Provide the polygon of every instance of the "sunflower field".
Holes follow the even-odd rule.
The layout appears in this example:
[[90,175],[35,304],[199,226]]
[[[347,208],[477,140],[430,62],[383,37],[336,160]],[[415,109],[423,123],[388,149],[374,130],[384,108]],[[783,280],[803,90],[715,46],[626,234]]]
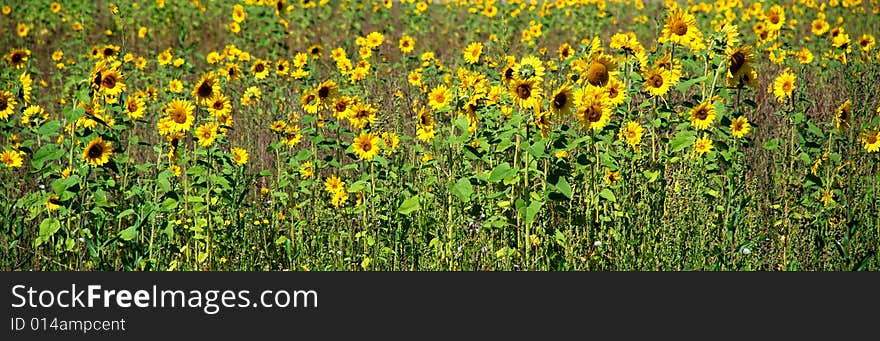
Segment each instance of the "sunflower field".
[[590,0],[371,1],[289,0],[0,1],[0,54],[0,268],[6,270],[247,271],[410,270],[677,270],[841,271],[880,270],[880,89],[879,2],[875,0],[712,1]]

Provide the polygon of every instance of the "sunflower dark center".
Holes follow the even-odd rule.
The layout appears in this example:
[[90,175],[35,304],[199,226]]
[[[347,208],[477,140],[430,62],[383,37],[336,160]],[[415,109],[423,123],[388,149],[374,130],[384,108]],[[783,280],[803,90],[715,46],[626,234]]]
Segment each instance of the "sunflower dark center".
[[607,83],[609,79],[609,75],[607,67],[601,63],[595,62],[590,65],[588,72],[587,78],[590,84],[596,86],[603,86]]
[[731,74],[737,74],[741,68],[745,65],[746,57],[744,53],[740,51],[737,51],[729,57],[730,69]]
[[705,120],[708,116],[708,110],[705,108],[699,108],[696,112],[694,116],[699,120]]
[[362,148],[365,152],[369,152],[372,148],[372,146],[370,142],[366,142],[368,143],[363,143]]
[[284,2],[282,1],[277,1],[276,4],[276,9],[278,12],[282,12],[284,9]]
[[102,83],[102,72],[97,72],[94,79],[93,80],[93,84],[96,86],[100,86]]
[[672,26],[672,32],[677,35],[679,36],[683,36],[687,34],[688,30],[688,26],[685,22],[681,20],[677,20]]
[[311,94],[309,94],[305,99],[305,103],[309,104],[315,101],[315,96]]
[[660,88],[664,83],[663,77],[660,75],[653,75],[650,79],[650,84],[655,88]]
[[172,119],[178,124],[184,124],[187,120],[187,116],[188,116],[184,108],[176,108],[172,110],[171,115]]
[[92,159],[96,159],[102,156],[103,154],[103,147],[100,143],[96,143],[89,148],[88,153],[88,157]]
[[504,78],[507,80],[512,79],[514,71],[512,67],[511,69],[510,67],[506,69],[504,73]]
[[611,98],[615,98],[617,97],[619,93],[617,88],[615,87],[610,87],[608,90],[608,97]]
[[111,74],[104,76],[101,82],[102,86],[106,88],[111,89],[115,88],[117,81],[116,76],[112,74]]
[[330,92],[330,90],[328,87],[324,86],[323,86],[319,88],[318,93],[319,98],[321,98],[323,99],[328,97]]
[[555,96],[554,95],[553,104],[554,108],[559,109],[563,108],[568,102],[568,98],[566,93],[560,93]]
[[769,16],[769,18],[770,22],[775,25],[776,23],[777,25],[780,21],[780,18],[778,14],[776,13],[774,13]]
[[585,115],[584,115],[588,122],[594,123],[599,121],[601,118],[601,108],[595,105],[593,105],[587,108],[586,107]]
[[61,203],[61,201],[57,198],[52,197],[50,198],[49,198],[48,202],[53,205],[60,205]]
[[320,53],[322,51],[319,48],[315,47],[311,49],[311,54],[316,55]]
[[521,84],[517,86],[516,91],[517,96],[522,99],[528,99],[531,95],[531,88],[532,87],[527,84]]
[[129,101],[127,104],[127,108],[129,112],[136,112],[138,109],[139,108],[137,102],[135,101]]
[[7,109],[8,107],[8,101],[6,97],[1,95],[0,96],[0,111],[3,111]]
[[213,88],[211,84],[206,80],[207,81],[203,81],[200,85],[197,90],[197,95],[202,98],[206,98],[212,95],[213,93]]
[[12,54],[11,58],[12,64],[18,64],[22,62],[24,58],[24,54],[19,52],[16,52]]
[[867,138],[867,143],[870,144],[875,144],[878,140],[878,134],[874,133],[876,134],[869,134],[869,136]]
[[346,111],[347,107],[347,105],[344,101],[340,101],[335,104],[335,108],[336,112],[341,112],[339,113]]
[[111,48],[106,48],[103,50],[103,54],[105,57],[109,57],[115,55],[115,50]]
[[224,104],[222,101],[218,100],[213,103],[213,108],[216,110],[221,110],[224,108]]
[[260,73],[264,71],[265,70],[265,66],[262,63],[255,65],[255,69],[256,73]]

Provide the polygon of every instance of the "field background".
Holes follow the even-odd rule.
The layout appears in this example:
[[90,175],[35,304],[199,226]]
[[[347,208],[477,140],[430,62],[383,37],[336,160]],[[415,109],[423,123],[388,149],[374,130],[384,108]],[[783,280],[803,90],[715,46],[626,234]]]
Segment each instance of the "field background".
[[[0,120],[0,145],[9,163],[0,166],[0,270],[661,270],[877,270],[880,266],[877,130],[880,126],[879,48],[866,35],[880,33],[877,1],[723,1],[703,3],[589,1],[444,3],[333,1],[240,2],[226,1],[64,1],[2,1],[0,93],[7,91],[8,118]],[[591,88],[593,66],[607,56],[613,65],[602,65],[624,88],[625,102],[600,104],[612,114],[597,130],[583,126],[576,107],[567,115],[552,110],[556,93],[567,84],[573,91]],[[370,104],[376,118],[366,126],[334,113],[332,101],[309,114],[303,95],[327,85],[333,81],[331,101],[342,96]],[[543,88],[537,109],[516,102],[517,89],[504,74],[533,55],[546,70],[533,90]],[[673,6],[693,14],[705,48],[696,50],[675,42],[658,42]],[[175,99],[194,104],[194,122],[176,137],[160,133],[159,123]],[[754,86],[727,83],[731,50],[745,45],[753,51]],[[670,56],[681,77],[664,95],[652,95],[645,87],[648,71],[661,69],[663,56]],[[214,116],[195,96],[206,77],[214,79],[213,89],[229,99],[230,117]],[[688,112],[715,96],[716,117],[704,130],[694,126]],[[108,162],[97,166],[85,156],[98,136],[112,145]],[[374,132],[379,154],[365,161],[357,152],[354,140]],[[786,70],[795,76],[794,90],[782,100],[769,90]],[[645,65],[632,49],[612,48],[614,34],[634,32]],[[127,88],[118,95],[104,87],[108,68],[119,72]],[[644,129],[635,149],[619,132],[634,121]],[[442,85],[451,90],[448,103],[433,109],[431,93]],[[745,116],[752,127],[743,138],[734,137],[730,122]],[[483,46],[477,63],[468,63],[462,51],[477,41]],[[778,29],[767,28],[773,4],[785,14]],[[727,21],[738,26],[738,44],[718,28]],[[207,146],[198,128],[212,125],[218,138]],[[140,118],[127,111],[138,97],[144,109]],[[331,175],[343,180],[342,191],[325,186]],[[32,78],[29,104],[24,100],[24,74]],[[402,52],[401,37],[412,37],[414,51]],[[233,147],[247,151],[247,162],[237,164]],[[706,154],[695,151],[702,137],[712,142]],[[535,114],[551,112],[544,127],[536,124]],[[25,62],[12,61],[16,51],[29,51]],[[829,26],[819,35],[813,28],[819,18]],[[419,128],[435,132],[427,142],[419,138]],[[269,71],[263,79],[254,67],[262,61]],[[571,57],[559,56],[562,44],[571,46]],[[351,68],[331,52],[340,47]],[[306,61],[293,77],[299,52]],[[183,91],[174,92],[170,81],[179,79]],[[805,48],[812,56],[809,62],[799,58]],[[237,65],[240,78],[227,73]],[[410,81],[417,69],[420,83]]]

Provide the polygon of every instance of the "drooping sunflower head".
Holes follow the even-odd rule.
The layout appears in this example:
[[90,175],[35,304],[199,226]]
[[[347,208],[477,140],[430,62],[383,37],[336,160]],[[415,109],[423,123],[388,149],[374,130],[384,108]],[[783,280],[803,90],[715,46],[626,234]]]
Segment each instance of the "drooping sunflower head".
[[84,150],[82,156],[83,160],[92,166],[99,167],[109,162],[110,156],[113,154],[112,143],[108,141],[104,141],[101,137],[96,137],[90,141]]
[[838,107],[835,114],[836,126],[839,129],[844,128],[849,126],[849,122],[851,117],[851,100],[848,99]]
[[534,123],[539,129],[544,137],[548,136],[550,131],[552,122],[551,119],[551,111],[540,110],[537,106],[534,112]]
[[754,61],[754,57],[749,46],[741,46],[731,49],[727,49],[726,53],[727,55],[728,77],[733,78],[737,78],[743,75],[744,71],[749,70],[751,65]]

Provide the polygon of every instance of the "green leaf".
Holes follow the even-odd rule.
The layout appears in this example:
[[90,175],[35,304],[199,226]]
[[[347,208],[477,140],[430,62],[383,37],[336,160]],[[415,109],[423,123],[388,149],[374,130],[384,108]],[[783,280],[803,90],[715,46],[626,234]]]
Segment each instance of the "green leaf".
[[398,213],[405,215],[409,215],[413,212],[420,209],[419,196],[415,195],[406,199],[405,199],[398,209]]
[[121,219],[130,215],[135,214],[135,210],[133,209],[128,209],[124,211],[117,215],[117,219]]
[[557,189],[564,195],[571,200],[572,196],[572,189],[570,185],[564,177],[560,177],[559,180],[556,185]]
[[59,149],[57,144],[47,144],[38,149],[37,151],[31,159],[31,163],[34,168],[38,170],[42,169],[45,162],[58,159],[63,156],[65,152],[63,149]]
[[532,201],[526,209],[525,224],[528,225],[534,221],[537,214],[542,209],[543,202],[539,201]]
[[35,246],[39,246],[45,241],[52,237],[61,227],[60,221],[56,218],[46,218],[40,223],[39,230],[39,236],[35,242]]
[[674,153],[682,150],[691,146],[696,140],[696,133],[689,131],[682,131],[677,134],[671,141],[672,152]]
[[37,132],[42,136],[47,137],[51,135],[55,135],[61,127],[61,123],[56,120],[51,120],[42,125]]
[[606,188],[601,191],[600,190],[599,196],[611,202],[616,202],[616,198],[612,191],[610,189]]
[[178,201],[174,199],[170,198],[167,198],[162,202],[161,207],[164,211],[170,211],[174,209],[178,206]]
[[457,196],[460,200],[464,202],[469,202],[470,198],[474,191],[472,186],[468,178],[463,178],[458,180],[452,189],[452,193]]
[[775,138],[768,141],[764,144],[763,148],[768,151],[777,149],[779,145],[778,139]]
[[496,183],[508,177],[511,173],[515,172],[506,161],[496,166],[490,173],[488,181],[492,183]]
[[138,233],[138,232],[135,226],[131,226],[119,232],[119,237],[124,240],[126,241],[130,241],[137,237]]

